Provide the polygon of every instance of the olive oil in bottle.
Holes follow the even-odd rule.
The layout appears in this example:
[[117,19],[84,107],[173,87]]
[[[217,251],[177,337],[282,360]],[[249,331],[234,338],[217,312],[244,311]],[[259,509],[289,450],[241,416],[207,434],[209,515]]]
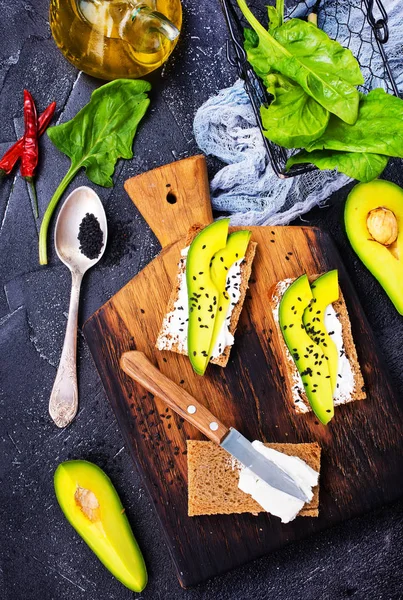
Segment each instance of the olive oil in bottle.
[[180,0],[140,0],[140,2],[129,0],[50,0],[50,24],[52,33],[56,43],[66,58],[79,69],[95,77],[108,80],[119,78],[138,78],[161,66],[167,59],[176,45],[182,22],[182,10]]

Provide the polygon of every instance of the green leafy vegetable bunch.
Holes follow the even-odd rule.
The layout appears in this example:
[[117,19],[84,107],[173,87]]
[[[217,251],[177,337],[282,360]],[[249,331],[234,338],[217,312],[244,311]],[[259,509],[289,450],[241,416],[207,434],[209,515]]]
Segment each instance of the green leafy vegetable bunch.
[[267,31],[255,17],[244,0],[236,0],[243,14],[253,29],[246,29],[244,44],[248,59],[257,75],[261,78],[273,99],[270,105],[261,107],[261,117],[266,137],[275,143],[289,149],[303,149],[287,161],[287,169],[296,164],[311,163],[322,169],[335,169],[361,181],[369,181],[379,176],[385,168],[390,156],[403,157],[403,101],[377,88],[364,96],[357,89],[364,81],[358,62],[350,51],[331,39],[313,23],[294,18],[284,22],[284,0],[277,0],[276,7],[268,6],[269,24]]

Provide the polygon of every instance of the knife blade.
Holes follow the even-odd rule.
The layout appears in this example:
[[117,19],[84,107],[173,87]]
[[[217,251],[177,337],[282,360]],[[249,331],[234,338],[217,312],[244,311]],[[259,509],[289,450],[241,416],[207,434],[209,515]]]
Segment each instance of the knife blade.
[[291,477],[271,460],[259,453],[246,438],[235,429],[227,427],[216,418],[205,406],[200,403],[185,390],[159,371],[141,351],[130,351],[123,354],[120,361],[121,368],[144,388],[162,400],[173,410],[183,418],[196,427],[212,441],[220,445],[246,467],[250,469],[260,478],[273,487],[292,496],[304,501],[310,500],[306,494]]
[[264,456],[253,447],[252,443],[234,428],[230,428],[229,432],[220,445],[245,467],[249,469],[258,477],[270,486],[301,500],[307,502],[309,499],[305,492],[299,487],[293,479],[274,462]]

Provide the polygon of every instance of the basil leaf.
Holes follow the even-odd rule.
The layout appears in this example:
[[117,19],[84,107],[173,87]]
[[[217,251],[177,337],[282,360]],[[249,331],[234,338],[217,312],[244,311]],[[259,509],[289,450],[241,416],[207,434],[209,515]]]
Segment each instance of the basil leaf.
[[93,183],[107,187],[113,186],[112,176],[118,158],[132,158],[133,154],[132,147],[133,139],[140,121],[148,108],[149,100],[146,94],[151,88],[150,83],[140,80],[126,80],[122,79],[113,81],[99,88],[92,93],[90,101],[74,118],[67,122],[48,129],[48,136],[57,148],[71,159],[70,168],[56,190],[45,212],[39,233],[39,264],[47,264],[47,232],[51,218],[60,198],[69,184],[81,168],[85,168],[87,176]]
[[387,165],[389,158],[385,156],[376,154],[348,152],[324,150],[318,151],[309,152],[303,151],[289,158],[286,165],[287,171],[295,164],[313,164],[321,170],[334,169],[354,179],[364,182],[368,182],[380,176]]
[[287,148],[302,148],[323,134],[329,121],[329,112],[308,95],[304,91],[298,84],[281,75],[272,74],[266,76],[264,80],[268,90],[275,98],[268,107],[261,106],[261,115],[266,137],[277,144]]
[[363,78],[356,60],[350,51],[344,48],[337,42],[333,41],[322,31],[312,24],[298,19],[291,19],[273,31],[273,35],[266,31],[252,13],[244,0],[236,0],[242,12],[259,37],[260,56],[264,55],[267,62],[266,72],[273,70],[288,77],[300,85],[304,91],[330,112],[335,114],[346,122],[351,124],[355,122],[358,114],[359,94],[354,86],[363,83]]
[[382,89],[378,88],[361,97],[358,118],[354,125],[347,125],[332,115],[327,129],[322,136],[308,145],[306,149],[310,151],[318,149],[341,150],[353,152],[366,152],[396,157],[403,157],[403,100],[395,96],[388,94]]

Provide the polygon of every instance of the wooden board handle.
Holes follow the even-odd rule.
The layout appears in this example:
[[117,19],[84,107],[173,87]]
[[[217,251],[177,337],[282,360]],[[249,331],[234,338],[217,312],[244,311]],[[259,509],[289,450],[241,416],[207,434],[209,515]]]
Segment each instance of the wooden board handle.
[[149,360],[144,353],[136,351],[131,351],[123,354],[120,361],[121,367],[125,372],[147,390],[162,400],[174,411],[197,428],[213,442],[220,444],[229,431],[208,409],[201,404],[187,392],[159,371]]
[[125,182],[124,187],[132,200],[153,231],[163,247],[175,242],[186,234],[188,230],[193,224],[198,223],[205,225],[211,223],[213,219],[210,199],[209,184],[205,156],[198,155],[163,166],[132,178]]

